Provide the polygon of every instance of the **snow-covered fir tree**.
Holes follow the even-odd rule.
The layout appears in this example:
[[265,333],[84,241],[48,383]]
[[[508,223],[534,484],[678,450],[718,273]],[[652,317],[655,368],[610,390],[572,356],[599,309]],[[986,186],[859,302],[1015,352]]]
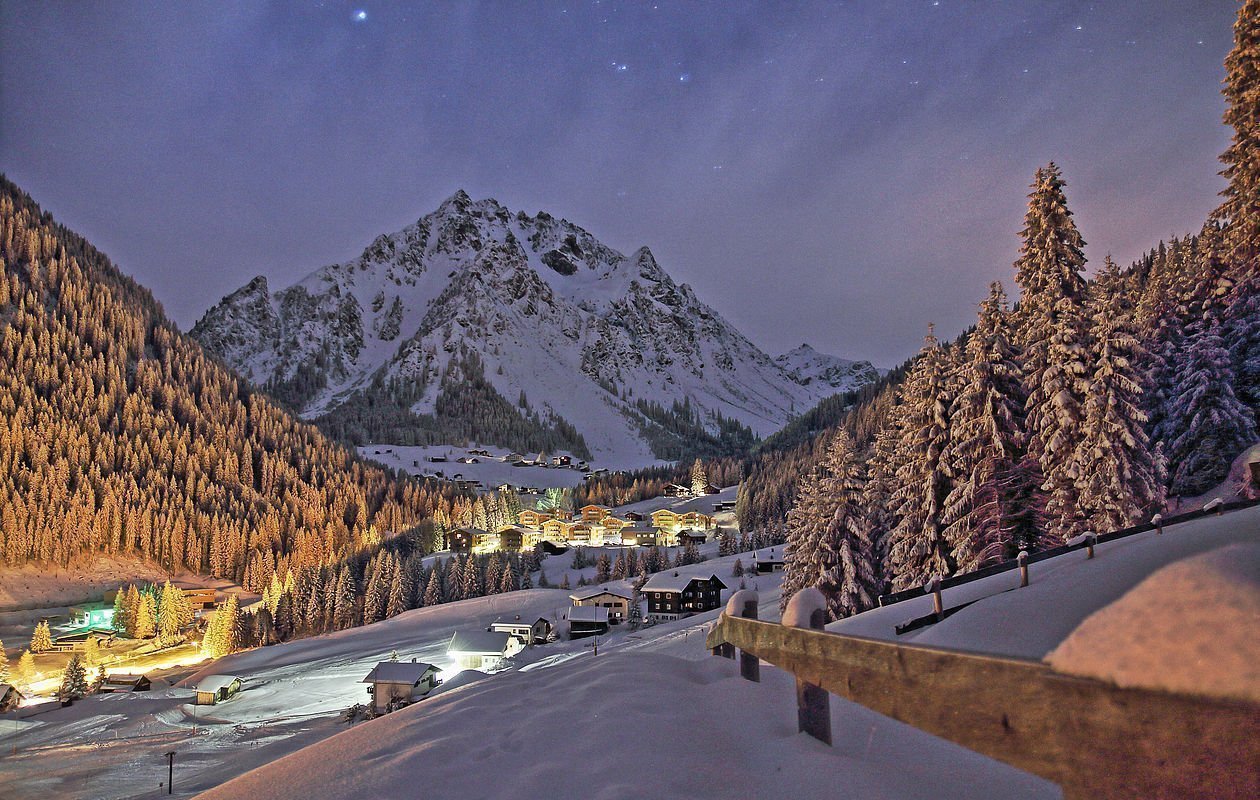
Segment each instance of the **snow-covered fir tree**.
[[445,601],[442,585],[442,578],[441,571],[435,563],[434,568],[430,571],[428,583],[425,590],[422,604],[426,607],[437,605]]
[[59,691],[59,696],[63,701],[80,699],[88,694],[89,689],[86,671],[78,655],[74,655],[65,668],[61,685]]
[[47,620],[42,620],[37,624],[33,633],[29,649],[33,653],[38,654],[50,651],[52,648],[52,641],[50,629]]
[[704,495],[708,482],[707,474],[703,463],[701,459],[696,459],[691,469],[690,478],[690,489],[692,494],[696,496]]
[[955,570],[952,550],[944,535],[944,505],[951,488],[950,477],[943,459],[949,443],[949,411],[952,401],[947,356],[930,329],[924,345],[902,388],[902,400],[898,415],[899,438],[896,444],[894,490],[891,500],[896,521],[889,533],[885,568],[895,590],[921,584],[932,574],[951,575]]
[[1031,547],[1039,535],[1041,524],[1037,510],[1035,468],[1023,453],[1023,376],[1012,340],[1006,295],[1000,283],[994,282],[981,309],[976,329],[967,339],[965,361],[959,372],[959,392],[951,407],[949,443],[943,459],[955,480],[943,508],[944,536],[958,571],[970,571],[1010,557],[1021,547]]
[[862,466],[855,453],[852,438],[842,428],[833,438],[817,471],[807,478],[798,496],[798,504],[789,514],[789,538],[786,550],[781,607],[785,608],[792,595],[804,588],[817,587],[827,597],[830,619],[839,619],[870,608],[878,597],[877,575],[872,559],[873,545],[862,515],[861,498],[863,481]]
[[1125,303],[1119,290],[1119,272],[1109,257],[1099,278],[1100,294],[1109,299],[1093,304],[1091,373],[1085,406],[1082,436],[1076,451],[1077,497],[1080,518],[1086,527],[1100,533],[1126,528],[1162,507],[1163,488],[1159,483],[1159,473],[1144,426],[1148,418],[1142,408],[1142,386],[1138,361],[1141,355],[1131,316],[1131,304]]
[[1231,361],[1222,341],[1219,326],[1214,318],[1210,317],[1192,326],[1188,339],[1188,350],[1178,364],[1175,401],[1168,419],[1171,492],[1179,497],[1197,495],[1213,487],[1224,478],[1231,458],[1256,441],[1257,436],[1253,412],[1234,396]]

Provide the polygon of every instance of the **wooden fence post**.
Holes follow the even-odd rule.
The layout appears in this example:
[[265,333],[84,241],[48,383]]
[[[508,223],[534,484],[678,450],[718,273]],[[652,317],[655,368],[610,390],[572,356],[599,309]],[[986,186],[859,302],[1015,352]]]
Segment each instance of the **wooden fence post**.
[[[752,682],[760,682],[759,657],[745,650],[740,652],[740,665],[741,677]],[[748,619],[758,620],[758,597],[754,594],[753,598],[746,598],[741,611],[741,617]]]
[[1091,532],[1086,534],[1087,554],[1088,559],[1093,559],[1095,554],[1095,548],[1097,541],[1097,535]]
[[1028,560],[1029,556],[1028,552],[1021,550],[1017,557],[1017,561],[1020,574],[1020,588],[1029,586]]
[[[796,678],[796,693],[798,709],[798,731],[805,733],[831,746],[832,742],[829,693],[819,686]],[[783,624],[788,626],[823,630],[826,619],[826,600],[818,588],[810,587],[798,592],[792,597],[783,616]]]
[[933,597],[933,609],[937,622],[944,620],[944,612],[943,599],[941,587],[941,576],[938,574],[934,574],[925,586],[925,590],[931,592]]
[[1151,521],[1155,526],[1157,535],[1162,534],[1163,526],[1163,518],[1162,514],[1158,513],[1153,516]]

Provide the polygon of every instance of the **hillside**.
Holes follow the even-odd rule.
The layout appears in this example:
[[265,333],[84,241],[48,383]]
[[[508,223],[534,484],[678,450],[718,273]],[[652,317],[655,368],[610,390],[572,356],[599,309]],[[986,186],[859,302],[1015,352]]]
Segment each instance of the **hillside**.
[[379,237],[354,261],[320,268],[292,287],[275,290],[260,276],[207,311],[191,333],[246,378],[269,389],[325,428],[356,443],[453,444],[475,441],[525,451],[563,449],[618,466],[640,465],[659,458],[738,453],[829,394],[860,385],[875,374],[869,364],[838,360],[776,363],[684,284],[676,283],[645,246],[627,256],[606,246],[582,228],[546,213],[513,212],[491,199],[473,200],[461,190],[404,230]]
[[247,386],[172,325],[148,291],[125,276],[86,240],[58,224],[9,180],[0,178],[0,457],[0,561],[13,566],[31,562],[64,564],[95,554],[139,556],[169,571],[204,572],[261,587],[275,570],[328,563],[420,522],[449,501],[440,484],[403,480],[367,463]]

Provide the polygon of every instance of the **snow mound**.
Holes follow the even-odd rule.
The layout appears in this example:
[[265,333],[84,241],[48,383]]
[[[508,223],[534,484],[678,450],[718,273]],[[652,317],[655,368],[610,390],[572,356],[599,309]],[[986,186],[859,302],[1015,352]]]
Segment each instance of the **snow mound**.
[[1045,659],[1058,671],[1104,679],[1126,687],[1137,686],[1200,694],[1211,694],[1260,701],[1260,639],[1255,635],[1260,623],[1260,543],[1237,543],[1176,562],[1156,571],[1116,601],[1092,614]]
[[825,611],[827,607],[825,595],[815,587],[808,587],[801,590],[792,596],[783,614],[781,621],[783,625],[791,627],[810,628],[811,618],[815,611]]

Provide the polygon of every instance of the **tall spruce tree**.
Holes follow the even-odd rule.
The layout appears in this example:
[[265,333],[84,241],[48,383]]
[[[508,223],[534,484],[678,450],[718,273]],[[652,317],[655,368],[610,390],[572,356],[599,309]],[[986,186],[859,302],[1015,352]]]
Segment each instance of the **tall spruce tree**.
[[68,663],[63,673],[63,677],[59,692],[59,696],[63,701],[80,699],[87,695],[89,689],[86,670],[78,655],[74,655]]
[[1131,316],[1133,306],[1124,299],[1117,267],[1108,257],[1103,273],[1098,277],[1098,297],[1093,304],[1092,371],[1085,405],[1082,437],[1076,450],[1077,500],[1083,524],[1096,532],[1107,532],[1130,526],[1162,505],[1163,489],[1159,482],[1159,472],[1145,429],[1146,415],[1142,408],[1142,385],[1138,363],[1141,355]]
[[1040,536],[1041,524],[1037,502],[1035,465],[1023,453],[1024,394],[1023,375],[1013,343],[1006,296],[1000,283],[994,282],[982,307],[976,328],[966,341],[966,360],[959,377],[960,390],[951,408],[949,446],[944,459],[956,479],[944,505],[944,535],[958,570],[966,572],[1009,558],[1020,547],[1027,547]]
[[951,575],[956,568],[951,547],[944,537],[944,505],[952,487],[947,465],[942,461],[949,443],[950,377],[948,373],[948,357],[930,329],[924,345],[902,388],[902,402],[898,417],[900,432],[895,459],[897,464],[892,501],[896,522],[889,534],[885,569],[896,590],[920,584],[933,574]]

